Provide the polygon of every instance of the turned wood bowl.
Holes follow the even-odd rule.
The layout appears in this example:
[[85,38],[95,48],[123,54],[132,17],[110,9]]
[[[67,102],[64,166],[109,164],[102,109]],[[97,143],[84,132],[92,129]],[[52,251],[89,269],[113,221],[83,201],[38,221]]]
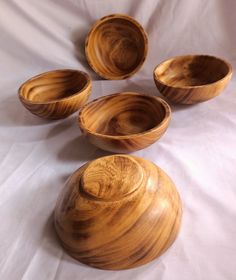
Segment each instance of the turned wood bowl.
[[133,18],[129,16],[121,14],[113,14],[102,18],[95,23],[88,34],[85,44],[85,51],[88,62],[92,69],[102,78],[116,80],[128,78],[139,70],[143,64],[147,55],[148,43],[147,35],[141,25]]
[[105,96],[94,100],[81,108],[79,115],[79,125],[81,130],[87,137],[90,142],[101,149],[117,153],[126,153],[142,149],[150,145],[159,139],[165,132],[169,124],[171,116],[171,110],[168,104],[163,99],[153,96],[130,92],[125,92]]
[[144,159],[126,155],[113,155],[97,159],[86,164],[73,173],[67,182],[58,199],[54,213],[55,229],[64,248],[70,255],[81,262],[94,267],[113,270],[133,268],[151,261],[167,250],[174,241],[179,230],[182,213],[181,200],[173,182],[164,171],[154,164]]
[[20,101],[30,112],[40,117],[48,119],[61,119],[67,117],[79,109],[83,105],[86,103],[91,91],[91,80],[88,74],[81,71],[69,69],[62,70],[56,70],[40,74],[28,80],[20,87],[18,92]]
[[174,103],[187,104],[194,104],[194,103],[206,101],[220,94],[226,86],[230,80],[232,75],[232,68],[230,64],[224,60],[213,56],[205,55],[188,55],[184,56],[180,56],[169,59],[158,65],[154,70],[154,80],[157,88],[166,98]]

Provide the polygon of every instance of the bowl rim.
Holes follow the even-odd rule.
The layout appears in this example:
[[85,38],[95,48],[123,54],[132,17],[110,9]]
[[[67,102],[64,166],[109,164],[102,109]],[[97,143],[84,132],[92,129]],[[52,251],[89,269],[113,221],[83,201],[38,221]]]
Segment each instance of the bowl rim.
[[[69,69],[59,69],[47,71],[36,75],[28,79],[23,83],[21,85],[18,90],[18,94],[19,98],[25,102],[33,104],[42,105],[50,104],[54,104],[57,102],[65,101],[75,97],[75,96],[80,94],[90,87],[91,87],[92,81],[89,75],[85,72],[80,70],[75,69],[71,69],[67,68]],[[66,97],[49,101],[33,101],[24,97],[22,91],[24,86],[28,83],[39,78],[51,73],[64,72],[66,71],[69,72],[75,72],[80,74],[85,77],[86,81],[86,83],[82,89]]]
[[[165,60],[164,60],[160,63],[156,65],[153,71],[153,75],[154,81],[158,81],[161,84],[165,86],[172,87],[170,88],[182,89],[199,88],[208,86],[213,85],[229,77],[233,72],[232,65],[224,59],[221,58],[213,55],[203,54],[189,54],[185,55],[182,55],[174,56]],[[162,81],[157,77],[156,70],[165,63],[171,60],[174,60],[180,58],[184,58],[187,57],[208,57],[214,59],[216,59],[222,62],[228,67],[228,71],[226,75],[222,78],[217,80],[217,81],[201,85],[189,86],[179,86],[171,85]]]
[[[108,80],[120,80],[125,79],[133,75],[140,70],[144,63],[146,59],[148,50],[148,37],[147,33],[139,22],[135,19],[127,14],[116,13],[114,14],[107,15],[95,21],[95,22],[91,27],[86,37],[85,42],[85,55],[88,63],[95,73],[101,77]],[[136,26],[140,31],[142,35],[144,42],[144,47],[143,58],[135,69],[127,74],[122,75],[118,76],[113,76],[101,73],[93,64],[92,60],[91,62],[89,51],[88,48],[91,36],[96,30],[100,25],[107,21],[111,20],[114,19],[122,19],[130,22]]]
[[[143,136],[153,132],[154,131],[158,130],[162,127],[164,126],[168,126],[169,123],[171,119],[171,108],[169,104],[163,99],[159,97],[152,95],[145,94],[134,92],[117,92],[119,93],[115,93],[103,96],[95,99],[82,106],[82,107],[79,112],[78,119],[79,126],[83,133],[85,132],[85,133],[89,134],[103,138],[112,139],[128,139],[140,136]],[[160,123],[152,128],[138,133],[123,135],[109,135],[96,132],[92,131],[85,126],[83,121],[82,118],[83,111],[94,103],[99,102],[102,100],[113,97],[122,96],[120,95],[124,95],[137,96],[146,97],[151,99],[155,99],[157,101],[161,104],[165,111],[165,113],[164,117]]]

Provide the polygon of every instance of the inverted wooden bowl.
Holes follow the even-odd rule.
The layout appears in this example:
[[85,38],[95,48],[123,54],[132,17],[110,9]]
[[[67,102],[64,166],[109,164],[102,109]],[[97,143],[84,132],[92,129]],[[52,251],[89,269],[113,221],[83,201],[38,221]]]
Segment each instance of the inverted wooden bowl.
[[115,80],[126,79],[138,71],[144,62],[147,54],[148,44],[147,36],[143,28],[136,20],[129,16],[120,14],[113,14],[102,18],[95,23],[88,34],[85,45],[85,51],[88,62],[94,71],[103,78]]
[[87,100],[91,91],[91,80],[87,73],[80,71],[68,69],[56,70],[40,74],[28,80],[20,87],[18,92],[20,100],[25,107],[32,113],[40,117],[50,119],[59,119],[67,117],[79,109]]
[[122,93],[117,93],[99,98],[85,105],[81,110],[79,114],[79,125],[81,130],[88,138],[91,143],[104,150],[119,153],[124,153],[142,149],[150,145],[159,139],[165,132],[169,124],[171,116],[171,110],[168,104],[162,99],[158,97],[129,92]]
[[225,88],[232,76],[232,68],[230,64],[219,58],[207,55],[188,55],[171,58],[165,61],[157,66],[154,70],[154,80],[158,90],[171,101],[175,103],[190,104],[206,101],[220,94],[223,89]]
[[162,169],[150,162],[141,158],[124,155],[114,155],[100,158],[86,164],[72,174],[68,180],[58,199],[55,210],[55,228],[63,246],[71,256],[83,263],[98,268],[115,270],[136,267],[151,261],[168,249],[175,239],[180,227],[182,212],[181,201],[173,182]]

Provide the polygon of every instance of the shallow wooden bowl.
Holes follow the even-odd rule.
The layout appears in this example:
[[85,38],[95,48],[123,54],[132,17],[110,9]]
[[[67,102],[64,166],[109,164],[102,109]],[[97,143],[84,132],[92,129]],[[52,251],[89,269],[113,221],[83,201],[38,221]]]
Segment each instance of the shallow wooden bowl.
[[91,143],[104,150],[119,153],[124,153],[142,149],[150,145],[159,139],[165,132],[169,124],[171,116],[171,110],[168,104],[163,99],[153,96],[129,92],[122,93],[117,93],[99,98],[85,105],[81,110],[79,114],[79,125],[81,130],[88,138]]
[[98,268],[115,270],[136,267],[151,261],[166,251],[176,238],[181,223],[182,210],[180,198],[174,184],[164,171],[149,161],[136,157],[124,155],[113,155],[100,158],[86,164],[72,174],[68,180],[58,199],[55,210],[55,228],[61,242],[64,247],[70,255],[81,262]]
[[157,87],[160,92],[171,101],[175,103],[188,104],[194,104],[194,103],[206,101],[220,94],[223,89],[225,88],[232,76],[232,68],[230,64],[219,58],[207,55],[186,55],[172,58],[163,62],[154,69],[154,80]]
[[91,80],[87,73],[80,71],[68,69],[56,70],[40,74],[28,80],[20,87],[18,92],[20,100],[25,107],[32,113],[40,117],[50,119],[59,119],[67,117],[79,109],[87,100],[91,91]]
[[94,71],[103,78],[112,80],[125,79],[129,77],[138,71],[144,62],[147,54],[148,44],[147,36],[143,28],[136,20],[129,16],[120,14],[114,14],[102,18],[95,23],[88,34],[85,45],[85,51],[88,62]]

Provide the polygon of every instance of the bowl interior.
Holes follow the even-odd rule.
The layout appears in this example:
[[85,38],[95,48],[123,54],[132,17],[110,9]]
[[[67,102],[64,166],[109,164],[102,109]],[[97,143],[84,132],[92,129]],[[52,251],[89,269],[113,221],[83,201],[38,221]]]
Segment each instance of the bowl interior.
[[106,78],[113,79],[124,78],[137,70],[143,63],[146,55],[145,50],[145,35],[141,27],[130,20],[125,18],[108,17],[107,19],[96,25],[89,36],[88,43],[86,50],[89,62],[97,73]]
[[157,98],[149,96],[132,94],[126,93],[128,94],[120,94],[104,97],[96,100],[86,105],[80,114],[80,119],[84,128],[92,132],[98,133],[103,135],[120,136],[135,134],[144,132],[158,126],[162,122],[166,115],[166,111],[164,106]]
[[163,83],[167,85],[179,87],[185,87],[198,86],[210,84],[216,82],[225,77],[229,73],[230,69],[228,64],[224,61],[218,58],[210,56],[198,55],[192,56],[185,56],[173,58],[166,61],[159,65],[155,70],[155,75],[158,80]]
[[67,98],[79,92],[85,88],[88,82],[88,77],[82,72],[74,70],[57,70],[45,73],[44,73],[33,78],[24,83],[20,89],[20,94],[23,98],[28,100],[32,102],[49,102],[56,101],[62,99]]

